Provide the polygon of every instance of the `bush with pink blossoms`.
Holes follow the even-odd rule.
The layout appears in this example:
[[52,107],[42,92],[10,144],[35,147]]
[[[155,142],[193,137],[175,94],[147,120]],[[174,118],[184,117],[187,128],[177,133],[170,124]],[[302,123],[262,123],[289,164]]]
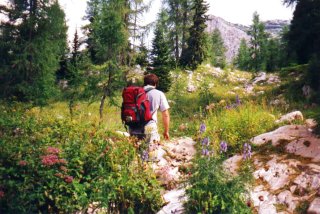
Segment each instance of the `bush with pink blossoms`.
[[[0,213],[74,213],[78,211],[86,212],[90,204],[98,202],[97,208],[102,207],[107,209],[109,213],[154,213],[159,209],[163,202],[160,195],[160,187],[154,175],[142,166],[135,147],[126,139],[117,137],[101,128],[90,124],[78,124],[68,120],[44,119],[34,115],[29,117],[23,110],[10,114],[10,108],[7,108],[8,114],[2,116],[0,120]],[[19,127],[19,132],[15,131]]]

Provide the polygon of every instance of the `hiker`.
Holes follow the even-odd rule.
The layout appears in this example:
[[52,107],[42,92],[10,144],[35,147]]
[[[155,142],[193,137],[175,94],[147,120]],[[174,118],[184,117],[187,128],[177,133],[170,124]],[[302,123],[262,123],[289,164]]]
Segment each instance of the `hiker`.
[[[135,136],[140,140],[144,138],[147,144],[155,143],[160,141],[160,136],[158,132],[157,121],[157,112],[159,109],[162,113],[162,117],[164,126],[164,131],[163,136],[165,140],[169,140],[169,125],[170,121],[169,112],[169,105],[164,93],[156,89],[159,79],[155,74],[149,74],[144,77],[144,87],[140,89],[139,87],[127,88],[123,95],[124,97],[128,97],[132,99],[139,93],[143,95],[138,98],[136,97],[135,100],[139,102],[144,102],[141,100],[147,99],[148,106],[146,108],[145,115],[140,115],[139,120],[132,111],[135,105],[132,105],[123,109],[123,120],[125,121],[129,114],[129,119],[133,118],[132,121],[138,121],[133,124],[132,122],[126,123],[129,127],[129,132],[131,136]],[[136,105],[141,106],[141,103]],[[136,95],[132,95],[133,92]],[[146,95],[143,94],[144,91]],[[149,110],[149,115],[147,114]]]
[[149,74],[144,77],[144,87],[145,91],[148,91],[147,96],[150,102],[150,108],[152,115],[152,120],[145,125],[144,131],[146,139],[147,142],[151,143],[160,141],[160,137],[158,132],[157,121],[157,111],[160,110],[162,114],[162,118],[164,129],[163,136],[165,140],[169,140],[170,136],[169,135],[169,128],[170,120],[169,109],[170,107],[166,98],[165,94],[161,91],[157,90],[156,87],[157,87],[159,82],[159,78],[154,74]]

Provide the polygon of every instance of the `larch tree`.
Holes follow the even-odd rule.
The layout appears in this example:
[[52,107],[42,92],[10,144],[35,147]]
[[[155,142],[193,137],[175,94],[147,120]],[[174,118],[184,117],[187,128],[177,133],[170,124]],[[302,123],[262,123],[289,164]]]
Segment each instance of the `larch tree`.
[[66,46],[66,34],[67,28],[65,22],[65,14],[56,0],[12,0],[8,4],[0,6],[0,10],[4,17],[4,21],[0,25],[0,78],[1,96],[6,97],[14,96],[20,100],[32,101],[35,104],[45,104],[49,98],[53,97],[56,93],[55,86],[56,79],[55,74],[59,67],[59,62],[65,52]]
[[184,53],[181,57],[181,62],[183,66],[186,66],[191,68],[194,69],[205,60],[206,56],[206,43],[207,45],[205,30],[207,26],[206,24],[207,18],[206,12],[208,11],[208,6],[205,2],[204,0],[195,0],[194,3],[193,8],[194,12],[193,19],[193,23],[190,29],[189,28],[189,33],[190,35],[187,42],[187,47]]

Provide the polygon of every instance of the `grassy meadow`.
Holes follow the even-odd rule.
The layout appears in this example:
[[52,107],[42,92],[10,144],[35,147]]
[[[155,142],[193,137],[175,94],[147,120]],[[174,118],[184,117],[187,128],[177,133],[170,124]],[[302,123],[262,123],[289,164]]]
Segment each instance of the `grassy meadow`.
[[[116,133],[116,131],[125,131],[120,118],[121,97],[119,92],[118,105],[105,105],[103,121],[99,121],[99,102],[89,103],[80,100],[76,103],[73,117],[71,118],[67,101],[53,102],[45,107],[33,107],[23,103],[1,103],[0,134],[0,213],[73,213],[77,211],[86,211],[93,202],[95,207],[103,207],[105,212],[114,213],[155,213],[165,204],[160,194],[163,190],[151,169],[140,161],[138,145],[133,141]],[[252,213],[251,208],[247,206],[247,188],[252,181],[250,177],[251,167],[250,159],[243,161],[243,173],[232,179],[222,169],[222,161],[235,154],[242,154],[246,143],[253,137],[272,130],[278,126],[274,122],[281,114],[300,109],[308,117],[317,117],[318,108],[303,98],[300,85],[303,85],[303,78],[292,81],[296,77],[285,70],[280,73],[282,83],[270,85],[257,85],[254,89],[255,93],[249,94],[244,91],[244,84],[253,78],[253,74],[247,72],[227,70],[219,77],[214,77],[207,66],[200,66],[193,74],[193,82],[197,89],[194,93],[187,92],[188,73],[180,70],[173,71],[173,84],[167,95],[170,104],[171,124],[170,134],[172,138],[188,136],[197,141],[198,152],[191,169],[190,186],[187,191],[190,201],[186,207],[189,213]],[[279,99],[279,95],[286,101],[277,105],[269,105],[272,100]],[[226,142],[228,150],[221,152],[221,142]],[[206,126],[205,131],[199,131],[200,123]],[[162,134],[161,116],[159,113],[160,130]],[[204,145],[203,139],[208,138],[210,142]]]

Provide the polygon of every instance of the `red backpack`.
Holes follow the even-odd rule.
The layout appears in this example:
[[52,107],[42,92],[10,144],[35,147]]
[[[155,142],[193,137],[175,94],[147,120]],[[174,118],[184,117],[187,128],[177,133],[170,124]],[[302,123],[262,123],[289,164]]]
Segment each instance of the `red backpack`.
[[131,127],[139,127],[143,126],[149,121],[152,119],[152,115],[150,109],[150,103],[147,97],[146,91],[141,87],[134,86],[131,86],[124,88],[122,93],[123,101],[121,111],[121,118],[123,122],[127,125]]

